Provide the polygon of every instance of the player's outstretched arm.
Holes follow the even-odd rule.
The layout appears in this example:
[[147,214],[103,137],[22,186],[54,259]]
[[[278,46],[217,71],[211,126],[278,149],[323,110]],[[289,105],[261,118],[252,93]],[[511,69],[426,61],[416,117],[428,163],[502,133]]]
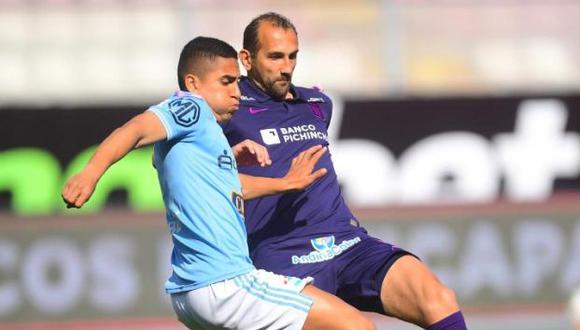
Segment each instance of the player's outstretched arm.
[[291,166],[286,175],[281,178],[277,178],[257,177],[243,174],[239,174],[242,185],[242,191],[245,199],[251,199],[267,195],[305,189],[309,185],[316,180],[326,174],[327,171],[324,167],[313,172],[314,167],[318,161],[327,150],[327,148],[319,145],[310,148],[302,152],[292,160]]
[[99,179],[109,167],[123,157],[133,149],[157,142],[166,138],[166,131],[158,117],[149,111],[136,116],[114,131],[100,144],[95,153],[83,170],[69,178],[65,184],[62,191],[62,198],[69,208],[71,207],[80,208],[91,196]]

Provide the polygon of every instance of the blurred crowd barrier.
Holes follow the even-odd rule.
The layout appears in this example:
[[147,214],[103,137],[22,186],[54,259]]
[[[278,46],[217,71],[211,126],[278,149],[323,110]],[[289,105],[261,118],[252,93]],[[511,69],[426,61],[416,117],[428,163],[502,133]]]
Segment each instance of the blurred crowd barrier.
[[0,104],[45,104],[122,103],[139,104],[157,101],[176,88],[175,70],[179,51],[186,42],[198,34],[220,37],[241,49],[243,29],[252,18],[266,11],[274,10],[288,16],[296,25],[300,39],[300,53],[295,78],[303,85],[316,85],[346,96],[441,95],[579,91],[580,80],[580,3],[574,0],[494,1],[379,1],[375,0],[353,1],[267,1],[143,0],[139,1],[119,0],[0,0]]
[[[365,208],[354,210],[365,227],[375,236],[412,251],[431,267],[445,283],[455,290],[473,330],[496,329],[508,324],[510,329],[566,329],[565,304],[569,295],[580,282],[580,205],[576,199],[560,195],[542,203],[506,203],[444,207]],[[91,215],[68,215],[27,217],[4,215],[0,224],[0,329],[161,329],[178,328],[162,286],[169,273],[170,240],[162,213],[138,213],[122,211],[109,211]],[[313,246],[311,253],[292,257],[303,262],[340,252],[340,246],[329,247]],[[401,323],[375,316],[380,329],[411,329]]]

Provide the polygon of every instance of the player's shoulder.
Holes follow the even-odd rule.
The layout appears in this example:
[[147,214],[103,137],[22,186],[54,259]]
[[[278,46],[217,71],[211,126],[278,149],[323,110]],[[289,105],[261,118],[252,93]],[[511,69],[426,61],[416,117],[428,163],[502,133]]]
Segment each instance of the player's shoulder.
[[167,110],[172,112],[177,111],[180,109],[191,107],[203,107],[207,106],[206,101],[199,95],[187,92],[178,91],[173,94],[164,100],[157,104],[152,106],[151,108],[162,110]]
[[198,122],[200,116],[206,116],[201,114],[206,112],[209,107],[204,99],[200,96],[189,92],[177,91],[169,97],[157,104],[150,107],[148,110],[158,114],[160,116],[169,118],[172,117],[175,123],[182,126],[188,127]]
[[199,95],[187,92],[178,91],[173,94],[164,100],[157,104],[150,107],[149,110],[161,112],[169,112],[173,114],[182,115],[186,113],[199,113],[203,109],[209,107],[204,99]]
[[331,100],[329,96],[323,92],[320,87],[305,88],[307,87],[294,87],[298,98],[303,102],[307,103],[312,112],[313,113],[324,121],[329,123],[331,118],[333,105]]
[[331,100],[329,96],[325,94],[321,88],[317,86],[311,87],[309,88],[307,87],[296,86],[294,87],[301,99],[302,99],[309,103],[326,103],[331,104]]

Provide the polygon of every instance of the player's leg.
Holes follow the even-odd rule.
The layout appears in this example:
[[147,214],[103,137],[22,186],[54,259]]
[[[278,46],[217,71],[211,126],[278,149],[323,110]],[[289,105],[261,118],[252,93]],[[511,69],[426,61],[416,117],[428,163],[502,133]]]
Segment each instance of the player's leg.
[[315,286],[309,285],[305,287],[302,293],[312,298],[313,303],[307,317],[304,329],[374,329],[374,325],[359,311],[331,293],[336,292],[336,270],[332,265],[332,259],[318,262],[301,261],[299,256],[309,256],[319,251],[313,247],[311,240],[317,237],[306,237],[285,243],[284,247],[279,244],[272,246],[266,246],[253,251],[252,257],[257,267],[264,267],[275,273],[289,275],[300,278],[311,277],[315,278]]
[[418,325],[427,329],[447,330],[466,329],[465,323],[461,314],[454,292],[441,283],[427,266],[413,256],[405,255],[395,261],[386,274],[382,283],[380,297],[386,314]]
[[217,330],[221,328],[214,324],[212,319],[204,317],[204,311],[207,315],[209,311],[213,306],[211,303],[207,304],[207,308],[200,311],[199,306],[191,302],[206,300],[206,298],[209,294],[210,289],[206,288],[192,291],[171,294],[171,299],[172,305],[178,320],[189,329],[208,330]]
[[180,321],[190,329],[200,330],[227,329],[261,329],[284,330],[317,329],[340,330],[375,330],[374,325],[357,310],[338,298],[310,285],[312,278],[303,279],[279,275],[261,270],[257,270],[231,279],[222,281],[200,288],[186,292],[171,294],[174,309]]
[[373,323],[368,319],[359,311],[355,308],[349,305],[337,297],[318,289],[312,285],[307,285],[302,292],[313,299],[313,303],[306,319],[303,329],[306,330],[325,329],[330,330],[337,330],[376,329]]
[[[360,310],[382,313],[430,329],[444,330],[457,329],[465,329],[463,318],[459,310],[457,302],[453,291],[443,285],[429,269],[417,258],[408,252],[397,247],[370,236],[363,229],[355,229],[350,233],[338,236],[336,241],[343,241],[356,237],[360,237],[360,242],[335,259],[339,276],[338,281],[340,285],[336,295]],[[456,327],[453,323],[460,324]]]

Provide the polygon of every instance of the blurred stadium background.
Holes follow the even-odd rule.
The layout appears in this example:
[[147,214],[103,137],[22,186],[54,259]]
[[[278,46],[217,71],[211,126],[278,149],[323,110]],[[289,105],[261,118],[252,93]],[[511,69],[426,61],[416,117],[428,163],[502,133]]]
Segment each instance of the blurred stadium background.
[[[299,60],[294,79],[296,84],[322,86],[336,102],[330,137],[331,150],[348,202],[372,234],[416,252],[458,293],[471,330],[512,329],[559,330],[572,329],[566,310],[571,292],[580,285],[580,2],[576,0],[335,1],[82,0],[0,0],[0,329],[180,329],[161,287],[168,273],[169,242],[149,149],[137,151],[110,170],[85,211],[66,211],[58,195],[64,179],[85,163],[93,147],[116,126],[169,95],[176,87],[176,61],[182,45],[196,35],[216,36],[240,48],[243,28],[255,15],[273,10],[288,16],[296,25],[301,39]],[[375,317],[380,329],[414,329],[397,320]]]

